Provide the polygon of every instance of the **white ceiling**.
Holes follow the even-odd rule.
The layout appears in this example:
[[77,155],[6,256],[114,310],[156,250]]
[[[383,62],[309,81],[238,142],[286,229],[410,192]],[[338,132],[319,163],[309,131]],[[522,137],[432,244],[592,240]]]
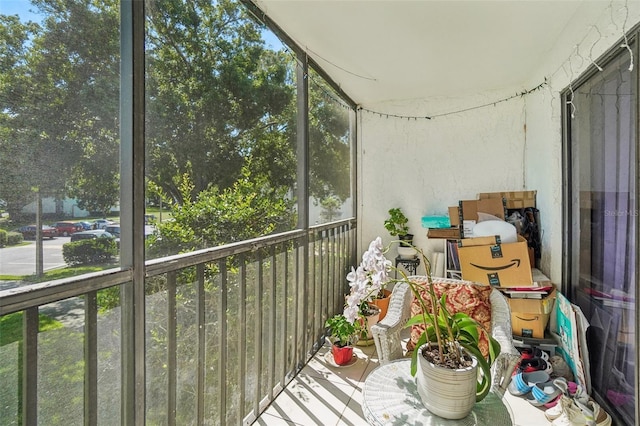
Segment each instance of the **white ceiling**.
[[435,96],[461,96],[505,89],[524,90],[539,84],[566,59],[610,5],[609,1],[554,0],[550,1],[494,1],[472,0],[465,1],[403,0],[255,0],[259,7],[316,60],[353,100],[364,106],[389,101],[429,98]]

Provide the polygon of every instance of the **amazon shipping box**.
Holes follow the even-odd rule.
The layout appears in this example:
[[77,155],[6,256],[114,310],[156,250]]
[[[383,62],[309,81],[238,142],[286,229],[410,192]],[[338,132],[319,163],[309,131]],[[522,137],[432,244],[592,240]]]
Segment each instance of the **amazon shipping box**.
[[501,219],[505,219],[505,209],[503,199],[491,198],[486,199],[476,200],[460,200],[458,206],[450,207],[448,208],[450,223],[453,226],[458,226],[462,224],[462,221],[467,220],[478,221],[478,213],[484,213],[493,215]]
[[459,227],[460,233],[459,238],[468,238],[473,236],[473,228],[480,220],[480,214],[485,214],[493,216],[503,220],[505,219],[505,213],[504,200],[496,198],[488,198],[477,200],[460,200],[457,207],[449,207],[449,216],[451,225]]
[[521,298],[507,298],[511,312],[511,322],[513,335],[525,337],[540,338],[544,338],[545,332],[556,297],[555,289],[539,299]]
[[488,193],[482,193],[478,194],[478,199],[484,199],[493,198],[504,199],[506,209],[521,209],[530,207],[535,208],[536,206],[536,195],[537,191],[533,190],[534,191],[508,191]]
[[489,237],[469,238],[459,240],[458,252],[461,272],[463,279],[500,287],[518,287],[533,286],[532,272],[529,257],[527,242],[522,236],[518,236],[518,242],[502,244],[499,236]]

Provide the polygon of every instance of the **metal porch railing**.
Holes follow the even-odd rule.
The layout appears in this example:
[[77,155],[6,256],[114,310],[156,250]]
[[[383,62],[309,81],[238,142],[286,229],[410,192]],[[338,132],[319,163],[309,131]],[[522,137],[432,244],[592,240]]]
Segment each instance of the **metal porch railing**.
[[[0,425],[35,424],[122,424],[123,396],[132,393],[126,387],[138,380],[144,380],[145,419],[148,425],[165,424],[250,424],[297,373],[320,346],[326,318],[341,309],[347,290],[346,274],[355,261],[355,222],[351,219],[314,227],[308,231],[299,230],[186,254],[148,261],[145,266],[144,331],[134,330],[119,301],[122,288],[132,285],[133,271],[116,269],[75,278],[30,285],[0,292],[0,315],[6,320],[0,331],[6,337],[0,351]],[[130,380],[133,369],[122,355],[122,340],[131,334],[145,338],[142,374]]]

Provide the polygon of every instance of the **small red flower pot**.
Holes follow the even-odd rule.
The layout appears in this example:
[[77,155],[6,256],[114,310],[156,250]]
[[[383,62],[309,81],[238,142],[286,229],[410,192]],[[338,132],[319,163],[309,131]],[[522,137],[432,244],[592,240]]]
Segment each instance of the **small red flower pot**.
[[351,360],[353,355],[353,347],[351,346],[340,347],[336,345],[332,345],[332,353],[334,361],[337,365],[344,365],[348,364]]

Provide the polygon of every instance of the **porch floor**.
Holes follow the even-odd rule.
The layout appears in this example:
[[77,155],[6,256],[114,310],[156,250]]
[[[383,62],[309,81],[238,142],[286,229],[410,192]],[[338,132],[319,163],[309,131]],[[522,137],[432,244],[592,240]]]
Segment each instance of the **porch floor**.
[[256,425],[299,425],[303,426],[318,425],[344,425],[363,426],[367,425],[362,412],[361,406],[364,381],[368,374],[379,365],[374,345],[368,346],[356,346],[353,350],[358,359],[347,367],[334,367],[325,359],[325,355],[330,351],[330,347],[326,343],[285,389],[254,423]]
[[[357,346],[353,349],[357,359],[353,364],[343,367],[334,367],[324,357],[331,349],[326,343],[285,389],[254,423],[256,425],[293,425],[308,426],[315,425],[364,426],[368,425],[363,415],[361,407],[363,385],[368,374],[379,365],[375,346]],[[522,398],[513,396],[507,391],[503,400],[510,411],[514,426],[536,426],[550,424],[545,418],[543,410],[535,407]]]

